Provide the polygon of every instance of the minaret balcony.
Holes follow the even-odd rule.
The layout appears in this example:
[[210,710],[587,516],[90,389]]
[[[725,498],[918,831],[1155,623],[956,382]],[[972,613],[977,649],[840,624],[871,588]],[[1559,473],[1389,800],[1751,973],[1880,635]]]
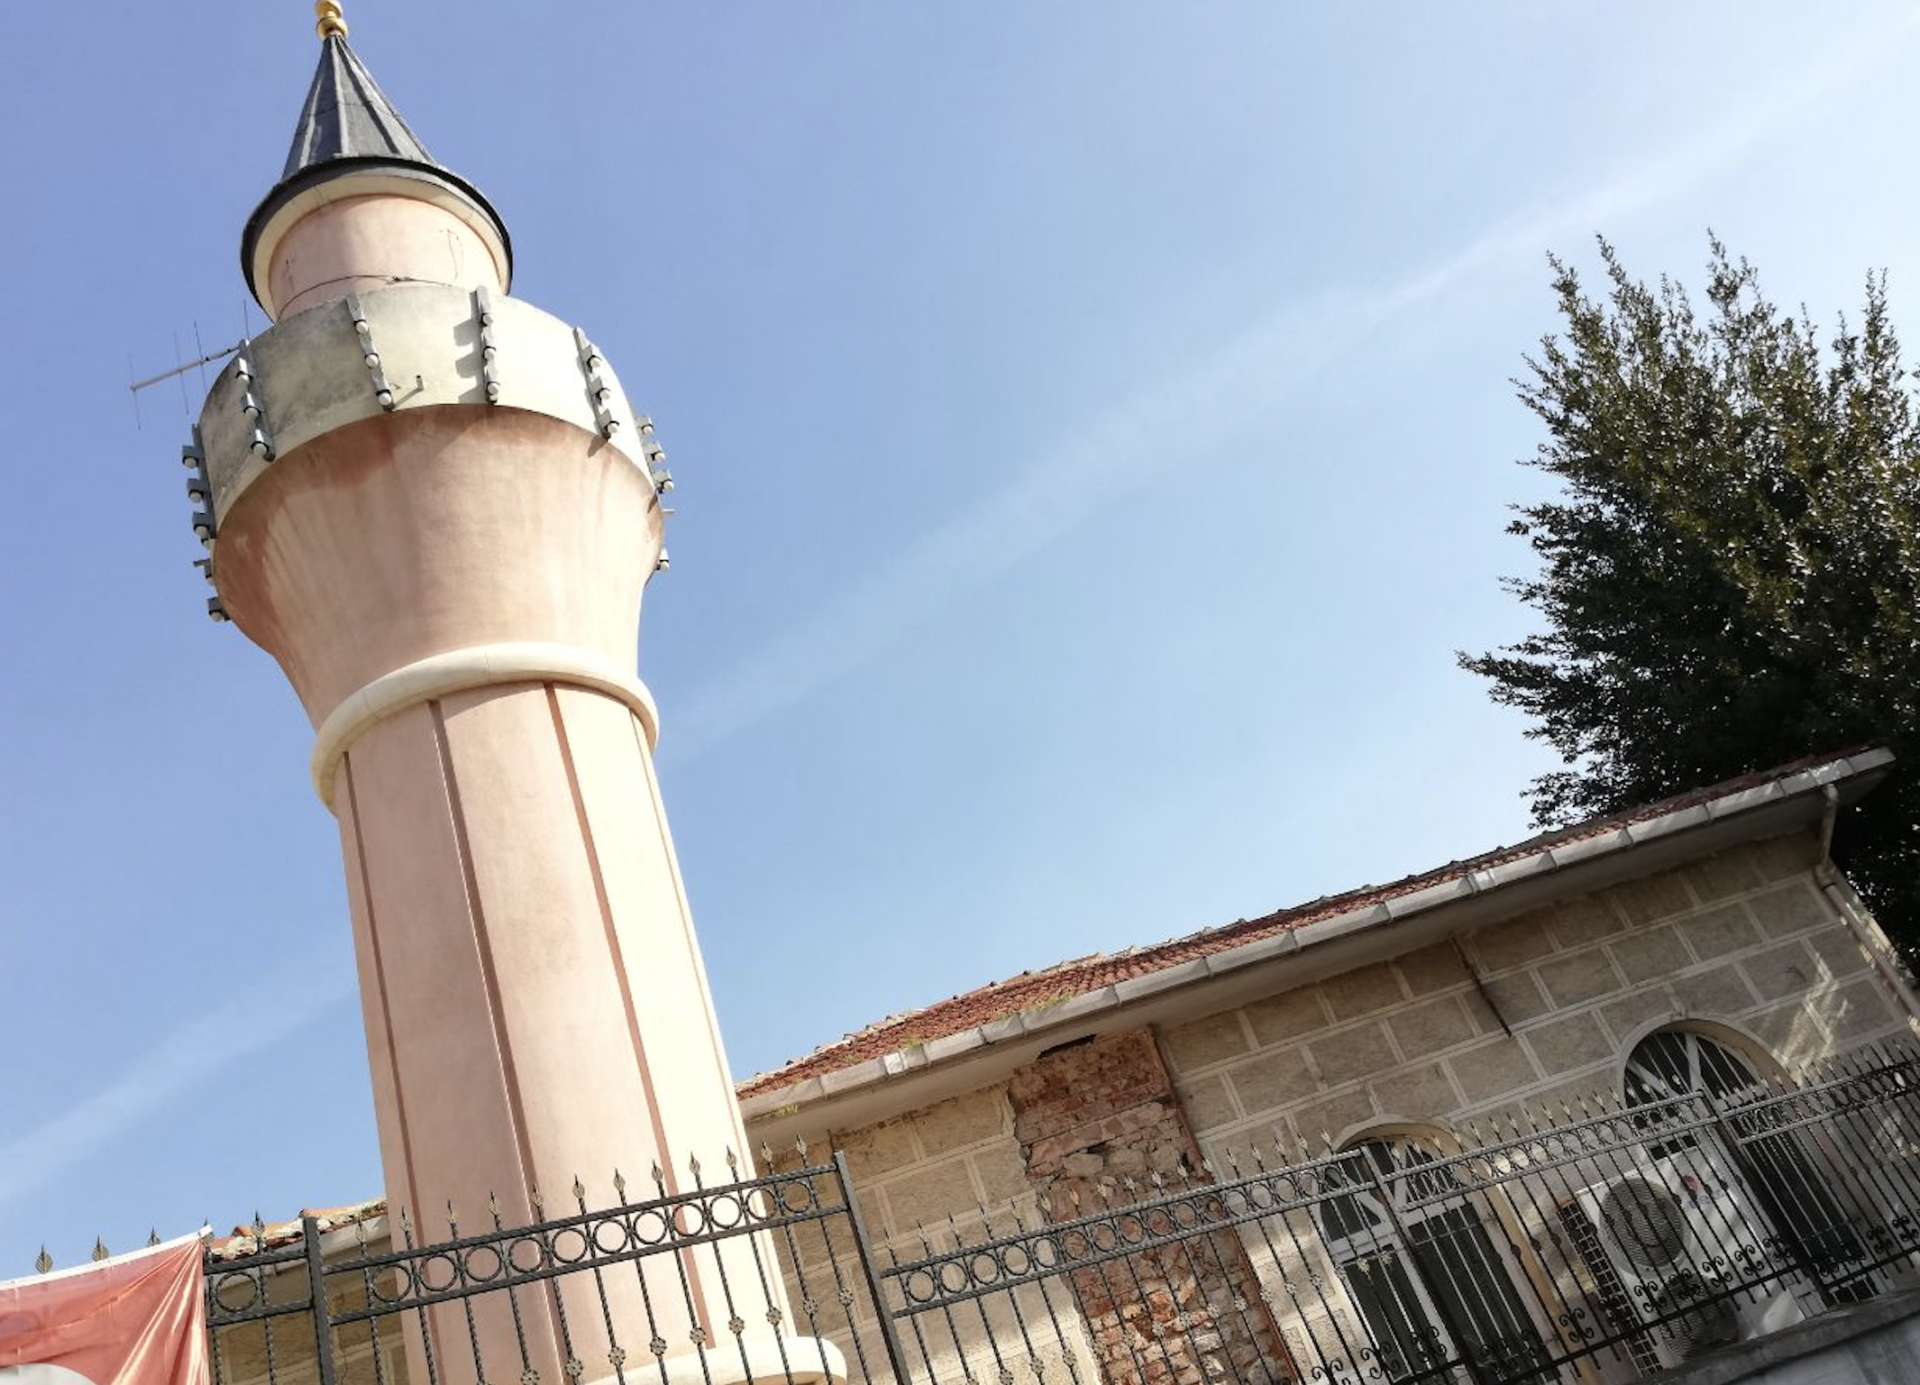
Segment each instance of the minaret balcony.
[[198,426],[217,525],[269,467],[285,463],[302,445],[345,426],[388,413],[457,406],[535,413],[577,427],[655,480],[664,477],[649,421],[634,412],[611,367],[581,331],[533,306],[501,294],[413,282],[337,299],[289,316],[244,345],[211,387]]

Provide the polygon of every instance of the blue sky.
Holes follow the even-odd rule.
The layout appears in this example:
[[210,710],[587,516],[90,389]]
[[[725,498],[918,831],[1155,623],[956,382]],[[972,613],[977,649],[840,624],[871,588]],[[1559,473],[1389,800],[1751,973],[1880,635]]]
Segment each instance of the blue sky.
[[[1769,290],[1829,321],[1884,266],[1899,321],[1920,310],[1915,17],[1905,5],[1291,7],[1268,3],[671,4],[354,0],[352,42],[431,150],[486,190],[515,233],[519,295],[591,329],[674,458],[673,570],[649,590],[640,665],[663,710],[662,778],[735,1069],[744,1077],[879,1017],[1056,959],[1158,939],[1424,868],[1528,835],[1521,788],[1550,762],[1451,657],[1518,637],[1530,622],[1497,585],[1526,562],[1503,511],[1540,484],[1516,464],[1539,439],[1508,382],[1552,319],[1546,253],[1591,266],[1597,230],[1641,273],[1699,280],[1709,226],[1761,266]],[[204,615],[178,452],[188,421],[178,385],[129,398],[125,384],[246,331],[237,236],[277,172],[316,53],[305,3],[112,4],[15,6],[0,63],[8,307],[0,384],[16,476],[0,692],[0,993],[11,1058],[0,1066],[0,1278],[25,1271],[43,1240],[64,1265],[88,1248],[376,1194],[380,1185],[334,823],[307,787],[308,724],[269,658]]]

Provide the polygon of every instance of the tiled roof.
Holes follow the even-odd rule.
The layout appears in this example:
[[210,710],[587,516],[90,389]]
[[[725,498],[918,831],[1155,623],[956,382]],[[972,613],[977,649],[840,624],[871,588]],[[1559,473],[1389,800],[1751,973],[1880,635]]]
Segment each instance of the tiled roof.
[[[1588,839],[1779,781],[1808,770],[1839,766],[1865,746],[1809,757],[1765,771],[1745,775],[1621,813],[1604,816],[1383,885],[1363,887],[1269,914],[1115,954],[1092,954],[983,986],[917,1010],[893,1015],[784,1066],[739,1084],[741,1098],[786,1087],[897,1052],[907,1046],[957,1034],[1016,1012],[1030,1012],[1067,999],[1430,888],[1556,847]],[[252,1227],[236,1226],[232,1235],[209,1243],[215,1259],[231,1259],[298,1240],[302,1222],[297,1218],[265,1225],[257,1241]],[[323,1232],[373,1222],[387,1215],[384,1198],[311,1211]]]
[[1452,881],[1539,852],[1675,812],[1839,760],[1853,750],[1807,757],[1766,771],[1748,774],[1623,812],[1600,817],[1383,885],[1370,885],[1278,911],[1115,954],[1093,954],[989,984],[919,1009],[892,1015],[779,1068],[748,1079],[737,1088],[742,1098],[789,1087],[812,1078],[969,1030],[1018,1012],[1031,1012],[1080,995]]
[[336,1207],[304,1210],[293,1219],[264,1224],[257,1235],[254,1226],[235,1226],[231,1235],[213,1238],[208,1244],[210,1253],[217,1260],[236,1259],[263,1249],[270,1249],[300,1241],[302,1234],[302,1219],[309,1216],[315,1218],[318,1230],[324,1232],[372,1222],[385,1216],[388,1206],[382,1197]]

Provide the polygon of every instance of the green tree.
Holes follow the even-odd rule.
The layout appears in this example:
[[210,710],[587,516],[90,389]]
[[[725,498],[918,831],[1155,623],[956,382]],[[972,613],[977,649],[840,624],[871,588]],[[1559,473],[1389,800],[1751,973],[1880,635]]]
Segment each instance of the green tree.
[[1547,336],[1516,387],[1548,434],[1528,464],[1558,479],[1558,497],[1517,509],[1509,531],[1529,541],[1540,571],[1506,584],[1544,619],[1546,630],[1493,653],[1459,656],[1462,666],[1491,680],[1491,697],[1535,718],[1527,734],[1553,745],[1568,767],[1537,779],[1528,792],[1540,825],[1560,824],[1819,752],[1877,743],[1900,755],[1893,778],[1842,818],[1835,855],[1909,958],[1920,955],[1920,447],[1920,415],[1888,313],[1884,275],[1869,276],[1859,323],[1842,320],[1824,351],[1812,320],[1769,303],[1751,266],[1713,239],[1704,309],[1675,281],[1635,282],[1606,241],[1600,243],[1608,291],[1596,302],[1567,263],[1552,259],[1562,334]]

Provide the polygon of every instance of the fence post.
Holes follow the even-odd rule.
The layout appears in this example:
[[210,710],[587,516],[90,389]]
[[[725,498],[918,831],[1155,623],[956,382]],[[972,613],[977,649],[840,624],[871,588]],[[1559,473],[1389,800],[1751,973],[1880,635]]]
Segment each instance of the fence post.
[[[905,1367],[905,1358],[898,1339],[894,1319],[886,1301],[884,1284],[875,1263],[864,1220],[859,1208],[843,1151],[833,1151],[833,1166],[862,1269],[868,1285],[885,1351],[897,1385],[910,1385],[910,1377]],[[858,1330],[849,1318],[849,1327]]]
[[316,1342],[316,1357],[319,1385],[337,1385],[333,1354],[332,1325],[325,1281],[324,1263],[316,1218],[311,1215],[303,1215],[301,1220],[303,1243],[309,1282],[310,1303]]

